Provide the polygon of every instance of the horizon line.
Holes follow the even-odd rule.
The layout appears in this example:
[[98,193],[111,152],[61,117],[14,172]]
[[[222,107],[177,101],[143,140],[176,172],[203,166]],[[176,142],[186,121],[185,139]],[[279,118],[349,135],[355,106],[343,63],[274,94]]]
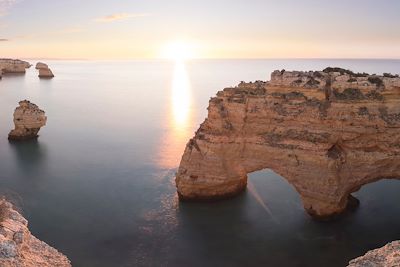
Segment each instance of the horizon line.
[[[214,57],[216,58],[207,57],[202,58],[192,58],[184,60],[184,61],[188,62],[196,60],[396,60],[400,60],[400,58],[375,57],[331,57],[333,58],[327,57],[258,57],[260,58],[252,57],[241,57],[237,58],[233,57],[229,58],[221,57],[223,58]],[[124,59],[118,58],[69,58],[47,57],[16,57],[13,59],[28,60],[59,60],[82,61],[140,61],[138,60],[147,61],[155,60],[160,61],[175,61],[174,59],[162,58],[128,58]],[[11,58],[9,57],[0,57],[1,58]]]

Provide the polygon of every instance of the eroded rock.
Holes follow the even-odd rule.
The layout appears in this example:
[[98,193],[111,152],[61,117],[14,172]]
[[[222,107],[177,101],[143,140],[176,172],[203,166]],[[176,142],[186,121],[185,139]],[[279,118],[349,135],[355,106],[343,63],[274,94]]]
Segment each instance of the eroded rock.
[[54,76],[54,75],[51,70],[52,69],[46,68],[48,69],[42,68],[40,69],[39,70],[39,78],[53,78]]
[[323,71],[311,72],[299,72],[273,71],[270,82],[243,83],[233,88],[225,88],[209,101],[208,116],[187,145],[176,176],[177,189],[180,199],[197,200],[205,200],[228,197],[237,194],[246,188],[248,173],[267,168],[271,169],[287,179],[300,194],[304,207],[309,214],[319,218],[329,218],[345,211],[349,203],[356,203],[350,194],[359,189],[362,185],[386,178],[398,179],[400,173],[400,78],[396,76],[381,76],[355,73],[338,69],[327,69]]
[[396,267],[400,266],[400,241],[394,241],[381,248],[370,251],[365,254],[365,255],[350,261],[348,267]]
[[14,120],[15,128],[10,132],[8,136],[9,140],[24,140],[36,138],[38,137],[38,133],[41,127],[45,126],[47,119],[45,112],[36,105],[27,100],[19,101],[19,106],[15,109],[14,114]]
[[23,218],[21,214],[17,212],[9,202],[1,199],[0,202],[0,266],[5,267],[13,267],[18,266],[31,267],[35,267],[39,266],[44,267],[52,267],[56,266],[61,267],[70,267],[71,264],[67,257],[45,243],[39,240],[29,232],[27,219]]
[[38,69],[48,69],[48,65],[44,63],[40,62],[37,63],[35,68]]
[[32,65],[28,62],[16,59],[0,59],[0,79],[2,75],[2,74],[9,73],[25,73],[27,68],[28,68]]

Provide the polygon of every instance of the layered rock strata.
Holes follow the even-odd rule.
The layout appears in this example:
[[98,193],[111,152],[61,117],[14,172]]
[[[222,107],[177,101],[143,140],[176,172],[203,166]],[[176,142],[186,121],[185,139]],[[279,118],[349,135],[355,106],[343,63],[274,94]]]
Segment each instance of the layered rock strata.
[[14,114],[14,120],[15,128],[10,132],[8,136],[9,140],[23,140],[36,138],[38,137],[38,133],[41,127],[45,126],[47,119],[45,112],[36,105],[26,100],[19,102],[19,106],[15,109]]
[[241,83],[237,86],[220,91],[209,101],[208,116],[186,146],[176,177],[176,187],[181,200],[205,200],[223,198],[237,194],[246,188],[248,173],[268,168],[285,177],[300,195],[305,209],[310,214],[319,218],[329,218],[343,212],[353,198],[349,194],[358,190],[362,185],[386,178],[398,179],[400,174],[400,78],[395,75],[387,74],[381,76],[356,73],[338,68],[328,68],[323,71],[297,72],[281,71],[273,71],[270,82]]
[[16,59],[0,59],[0,79],[3,73],[25,73],[27,68],[28,68],[32,65],[28,62]]
[[363,256],[360,257],[353,260],[349,263],[348,267],[396,267],[400,266],[400,241],[394,241],[381,248],[370,251]]
[[30,267],[35,267],[39,266],[44,267],[70,267],[71,264],[67,257],[45,243],[39,240],[31,234],[28,228],[28,223],[26,219],[12,207],[12,205],[4,200],[0,200],[0,266],[5,267],[15,267],[19,266]]

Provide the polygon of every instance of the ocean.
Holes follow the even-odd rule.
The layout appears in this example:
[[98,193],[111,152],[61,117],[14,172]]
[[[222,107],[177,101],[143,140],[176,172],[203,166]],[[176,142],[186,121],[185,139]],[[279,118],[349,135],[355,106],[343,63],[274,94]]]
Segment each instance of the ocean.
[[[210,203],[179,203],[175,189],[174,176],[186,143],[207,115],[208,99],[224,88],[237,85],[241,81],[268,80],[273,70],[321,70],[329,66],[348,68],[354,71],[381,74],[385,72],[400,73],[400,60],[318,60],[312,59],[272,60],[194,60],[183,63],[156,60],[128,61],[74,61],[46,60],[56,77],[50,80],[40,80],[33,66],[25,75],[4,75],[0,83],[0,193],[12,201],[28,220],[31,232],[66,255],[75,266],[89,267],[130,266],[333,266],[345,266],[349,260],[393,240],[400,239],[400,181],[384,180],[364,186],[354,195],[362,202],[358,210],[334,222],[323,223],[312,220],[304,211],[299,196],[286,180],[268,169],[249,175],[249,190],[233,199]],[[27,98],[45,111],[48,118],[47,125],[40,130],[38,140],[18,143],[8,143],[7,134],[13,127],[13,112],[19,101]]]

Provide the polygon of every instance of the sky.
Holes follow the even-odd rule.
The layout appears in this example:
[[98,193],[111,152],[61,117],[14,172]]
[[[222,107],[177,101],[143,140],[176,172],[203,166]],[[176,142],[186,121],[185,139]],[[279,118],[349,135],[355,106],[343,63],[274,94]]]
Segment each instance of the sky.
[[160,58],[168,57],[177,50],[186,50],[187,57],[202,58],[385,58],[400,59],[400,1],[396,0],[140,0],[0,0],[0,57],[27,58],[105,59],[127,59]]

